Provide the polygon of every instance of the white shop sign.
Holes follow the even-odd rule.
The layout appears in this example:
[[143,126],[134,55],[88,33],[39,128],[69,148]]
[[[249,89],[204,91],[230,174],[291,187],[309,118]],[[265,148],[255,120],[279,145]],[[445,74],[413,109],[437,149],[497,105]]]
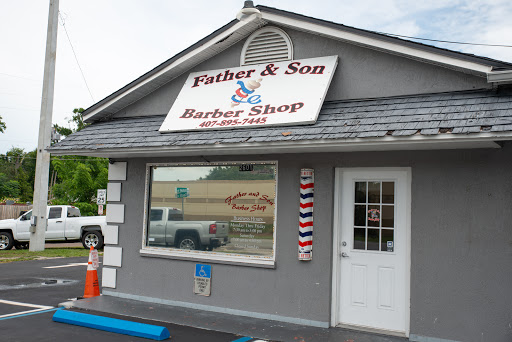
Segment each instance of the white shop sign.
[[315,58],[272,63],[217,70],[196,72],[190,74],[161,127],[159,132],[169,132],[210,129],[229,129],[233,128],[315,123],[331,81],[337,64],[337,56]]

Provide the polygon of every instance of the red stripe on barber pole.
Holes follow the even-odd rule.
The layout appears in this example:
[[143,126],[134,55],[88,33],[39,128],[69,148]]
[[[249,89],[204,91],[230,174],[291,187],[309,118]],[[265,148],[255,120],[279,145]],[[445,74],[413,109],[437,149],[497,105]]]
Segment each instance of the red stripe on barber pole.
[[299,239],[299,246],[304,247],[309,246],[311,245],[312,247],[312,241],[308,241],[302,242]]
[[308,227],[313,227],[313,223],[312,221],[310,222],[299,222],[299,226],[303,228]]
[[307,189],[312,188],[314,187],[314,183],[309,183],[311,184],[301,184],[301,189]]
[[300,203],[300,207],[303,209],[313,207],[313,202],[309,203]]

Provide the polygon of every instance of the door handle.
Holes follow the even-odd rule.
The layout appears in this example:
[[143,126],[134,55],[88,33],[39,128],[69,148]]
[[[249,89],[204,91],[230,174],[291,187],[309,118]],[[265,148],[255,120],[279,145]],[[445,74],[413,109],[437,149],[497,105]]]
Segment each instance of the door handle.
[[341,254],[342,257],[346,258],[350,257],[349,256],[347,253],[343,252]]
[[56,221],[56,223],[62,223],[64,221]]

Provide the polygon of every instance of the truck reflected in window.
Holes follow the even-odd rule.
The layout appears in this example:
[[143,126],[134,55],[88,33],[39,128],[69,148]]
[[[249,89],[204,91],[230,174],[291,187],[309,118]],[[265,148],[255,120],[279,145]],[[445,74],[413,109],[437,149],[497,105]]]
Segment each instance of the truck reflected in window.
[[201,165],[156,165],[150,167],[150,188],[146,246],[177,250],[187,250],[213,252],[228,255],[242,255],[266,257],[274,257],[274,227],[276,192],[276,167],[274,163],[252,163],[248,168],[247,164]]

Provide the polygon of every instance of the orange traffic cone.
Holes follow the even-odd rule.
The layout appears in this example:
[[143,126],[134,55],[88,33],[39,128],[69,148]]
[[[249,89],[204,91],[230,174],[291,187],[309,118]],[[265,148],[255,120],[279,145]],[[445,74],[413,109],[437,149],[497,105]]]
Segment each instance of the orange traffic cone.
[[93,267],[92,262],[92,253],[94,249],[91,245],[90,250],[86,279],[84,294],[83,298],[88,298],[101,295],[100,294],[99,285],[97,273],[96,269]]

